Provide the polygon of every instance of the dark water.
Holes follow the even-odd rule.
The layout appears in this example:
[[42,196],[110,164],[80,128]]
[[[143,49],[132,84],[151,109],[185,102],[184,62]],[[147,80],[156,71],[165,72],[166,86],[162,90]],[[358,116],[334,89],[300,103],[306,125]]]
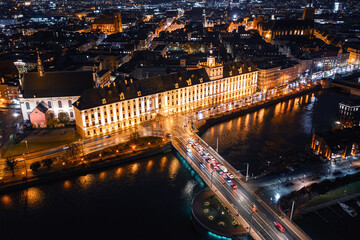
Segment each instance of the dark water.
[[350,97],[341,93],[331,90],[324,90],[317,93],[304,96],[294,99],[263,109],[215,126],[209,129],[203,136],[204,140],[215,149],[217,136],[219,140],[219,153],[237,169],[243,171],[246,167],[245,163],[250,163],[250,168],[249,173],[256,175],[261,173],[259,168],[263,163],[259,155],[265,154],[265,142],[273,143],[277,147],[276,151],[284,151],[285,155],[287,150],[297,153],[304,151],[305,147],[311,144],[312,128],[314,132],[330,130],[337,119],[336,115],[339,102],[349,100]]
[[0,238],[5,240],[10,239],[145,239],[188,239],[198,240],[203,239],[193,228],[190,221],[190,207],[191,201],[195,194],[206,186],[183,160],[179,160],[171,152],[162,156],[157,156],[141,160],[134,163],[109,169],[103,171],[52,183],[15,192],[0,196]]

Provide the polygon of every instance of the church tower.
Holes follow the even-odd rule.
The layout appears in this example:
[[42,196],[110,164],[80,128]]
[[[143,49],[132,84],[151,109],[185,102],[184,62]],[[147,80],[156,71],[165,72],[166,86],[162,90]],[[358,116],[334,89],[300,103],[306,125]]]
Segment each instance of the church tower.
[[119,32],[123,32],[122,25],[121,13],[119,12],[120,13],[115,13],[114,16],[114,24],[115,32],[117,33]]
[[312,1],[310,1],[306,4],[308,5],[305,7],[302,19],[305,21],[314,21],[314,17],[315,11]]
[[200,63],[200,67],[204,67],[210,79],[210,80],[214,80],[218,79],[223,78],[223,64],[221,63],[216,62],[215,56],[214,53],[214,49],[211,42],[209,49],[209,53],[207,57],[207,61],[205,62]]
[[44,75],[44,71],[40,57],[39,51],[37,51],[37,69],[40,76],[41,77],[45,76]]

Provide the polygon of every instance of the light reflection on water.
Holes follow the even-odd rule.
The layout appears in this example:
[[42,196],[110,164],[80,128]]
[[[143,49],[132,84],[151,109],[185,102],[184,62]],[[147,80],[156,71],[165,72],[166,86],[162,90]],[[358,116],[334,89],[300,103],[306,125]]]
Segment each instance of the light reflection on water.
[[85,190],[86,189],[88,189],[90,185],[91,185],[94,180],[94,178],[95,178],[93,174],[86,174],[88,175],[78,177],[79,184],[79,188],[80,187]]
[[7,208],[11,207],[12,206],[12,202],[11,198],[7,195],[3,195],[1,198],[1,204],[5,206]]
[[71,182],[69,180],[65,180],[64,183],[63,187],[64,185],[64,189],[70,189],[71,187]]
[[180,165],[179,161],[177,159],[173,159],[173,161],[172,159],[169,167],[169,178],[173,179],[175,178],[178,171],[179,171]]
[[[148,236],[153,236],[157,239],[166,239],[176,231],[179,239],[201,240],[190,226],[190,204],[194,195],[206,186],[200,178],[180,156],[169,153],[164,155],[160,155],[96,172],[56,182],[52,182],[38,187],[33,187],[26,190],[13,192],[9,194],[0,196],[0,224],[2,228],[2,236],[8,236],[7,228],[21,228],[25,226],[31,230],[15,232],[13,239],[21,239],[30,234],[38,239],[63,239],[74,232],[82,238],[108,238],[104,233],[113,236],[120,230],[124,239],[148,239]],[[138,238],[132,238],[134,224],[140,219],[146,223],[140,232],[136,231]],[[60,228],[62,234],[53,236]],[[80,229],[90,229],[85,232]],[[101,219],[101,221],[94,221],[94,219]],[[154,218],[154,210],[156,210],[156,215]]]
[[[260,173],[258,167],[260,163],[258,156],[263,150],[266,141],[272,142],[276,145],[280,140],[291,143],[294,147],[296,151],[303,152],[306,145],[311,143],[311,130],[318,131],[325,131],[331,129],[332,125],[336,118],[338,103],[350,97],[337,92],[325,90],[321,92],[313,94],[309,94],[268,107],[227,122],[216,125],[203,134],[202,138],[212,147],[216,149],[216,139],[219,138],[219,153],[239,170],[244,169],[244,163],[250,163],[250,172],[256,175]],[[317,97],[318,101],[314,102]]]
[[32,208],[36,208],[41,207],[43,199],[44,199],[44,193],[37,187],[33,187],[31,188],[30,188],[25,191],[24,192],[24,198],[28,198],[26,200],[29,207]]

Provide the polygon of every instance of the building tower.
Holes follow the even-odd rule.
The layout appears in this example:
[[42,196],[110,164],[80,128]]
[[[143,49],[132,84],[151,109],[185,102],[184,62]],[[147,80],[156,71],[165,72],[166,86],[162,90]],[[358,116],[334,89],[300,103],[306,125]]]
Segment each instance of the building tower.
[[123,32],[122,25],[121,13],[115,13],[114,16],[114,25],[115,31],[116,33],[121,32]]
[[305,21],[314,21],[314,17],[315,11],[312,1],[310,1],[306,4],[308,5],[305,7],[302,19]]
[[41,77],[45,76],[44,75],[44,71],[40,57],[39,51],[37,51],[37,69],[40,76]]
[[209,53],[207,59],[207,64],[209,67],[213,67],[215,64],[215,60],[214,51],[212,43],[210,44]]

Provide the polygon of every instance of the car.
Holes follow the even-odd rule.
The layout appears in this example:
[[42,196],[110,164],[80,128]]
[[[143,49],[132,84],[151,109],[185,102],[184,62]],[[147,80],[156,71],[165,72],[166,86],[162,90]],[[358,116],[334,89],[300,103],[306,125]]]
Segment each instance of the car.
[[216,169],[216,172],[221,175],[223,174],[223,171],[220,169]]
[[219,168],[213,163],[210,164],[210,165],[212,169],[217,170]]
[[224,166],[220,166],[220,168],[223,172],[227,173],[225,172],[228,172],[227,168]]
[[231,179],[235,178],[234,177],[234,175],[230,173],[227,173],[227,176]]
[[284,228],[279,222],[275,221],[274,224],[277,229],[281,232],[285,232],[285,229]]
[[231,179],[227,178],[229,177],[224,177],[224,180],[229,183],[231,183]]
[[238,188],[236,184],[232,183],[230,185],[233,189],[237,189]]

